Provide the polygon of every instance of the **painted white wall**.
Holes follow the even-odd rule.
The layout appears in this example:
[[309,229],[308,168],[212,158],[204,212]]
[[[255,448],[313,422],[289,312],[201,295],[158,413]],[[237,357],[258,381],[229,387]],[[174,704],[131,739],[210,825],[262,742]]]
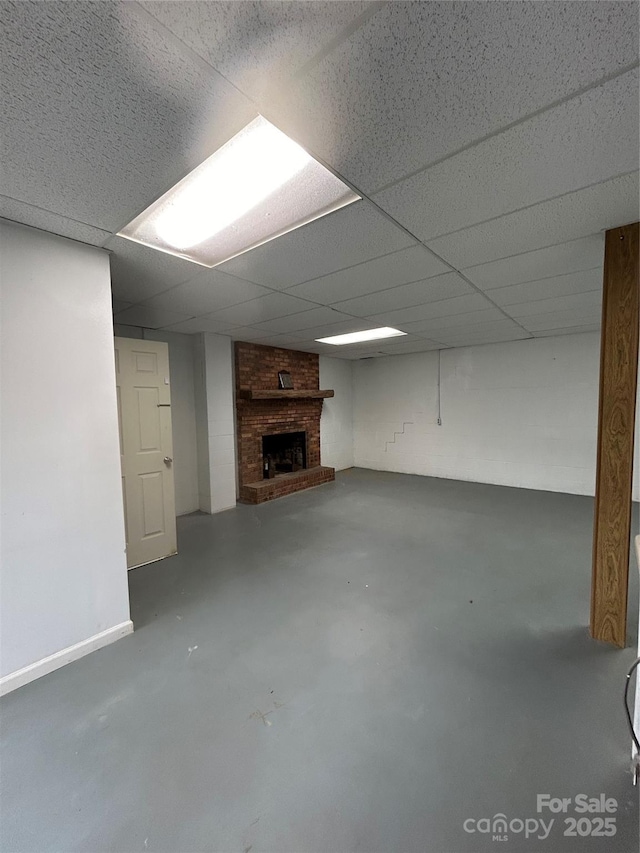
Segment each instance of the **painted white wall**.
[[442,426],[438,426],[438,352],[356,361],[354,368],[354,463],[361,467],[562,492],[593,495],[595,486],[599,359],[599,334],[589,333],[445,350],[441,351],[440,390]]
[[335,389],[335,396],[324,400],[323,405],[320,430],[321,442],[321,463],[339,470],[354,467],[353,439],[353,361],[321,356],[319,360],[320,389]]
[[127,326],[115,325],[115,336],[141,338],[167,342],[169,349],[171,392],[171,404],[176,515],[183,515],[199,509],[198,473],[194,379],[194,339],[192,335]]
[[199,504],[201,510],[208,513],[216,513],[236,506],[237,482],[235,429],[235,409],[233,385],[233,342],[230,337],[206,333],[194,336],[194,376],[196,415],[196,431],[198,454],[198,470]]
[[[109,262],[107,252],[23,226],[0,223],[0,270],[2,361],[1,403],[1,493],[2,537],[1,548],[0,673],[12,687],[42,673],[42,668],[18,682],[11,682],[11,674],[80,643],[71,656],[77,657],[131,630],[129,607],[118,437]],[[48,670],[68,661],[63,654],[47,665]]]

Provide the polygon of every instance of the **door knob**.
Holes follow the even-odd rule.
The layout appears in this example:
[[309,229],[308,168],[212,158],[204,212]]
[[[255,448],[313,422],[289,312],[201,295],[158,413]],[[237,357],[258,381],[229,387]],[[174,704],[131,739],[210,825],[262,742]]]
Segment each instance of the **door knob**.
[[165,456],[164,458],[164,462],[168,465],[172,463],[172,458],[168,456]]

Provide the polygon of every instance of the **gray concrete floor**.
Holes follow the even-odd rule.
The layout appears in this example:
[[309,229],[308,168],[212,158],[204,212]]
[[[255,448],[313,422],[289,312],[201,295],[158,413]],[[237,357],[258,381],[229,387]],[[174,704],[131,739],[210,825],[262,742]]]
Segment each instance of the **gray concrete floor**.
[[[2,851],[190,851],[328,853],[358,851],[450,853],[468,851],[636,851],[638,828],[637,794],[628,772],[629,738],[623,721],[621,694],[625,672],[635,656],[632,647],[620,653],[588,638],[592,500],[587,498],[352,469],[332,484],[257,507],[244,507],[213,517],[195,515],[179,520],[179,556],[130,573],[134,635],[19,690],[3,699]],[[508,841],[493,842],[490,835],[464,832],[463,821],[505,814],[508,819],[537,819],[536,794],[569,797],[602,793],[619,801],[614,838],[563,838],[565,815],[559,814],[546,842],[511,832]]]

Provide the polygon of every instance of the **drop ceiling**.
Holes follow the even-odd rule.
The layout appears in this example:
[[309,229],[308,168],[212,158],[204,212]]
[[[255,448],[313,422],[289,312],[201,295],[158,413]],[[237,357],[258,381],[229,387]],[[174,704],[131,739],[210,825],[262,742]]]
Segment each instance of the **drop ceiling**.
[[[5,2],[0,3],[3,167],[0,179],[0,216],[110,250],[115,323],[188,333],[207,332],[348,358],[362,358],[596,330],[599,326],[604,230],[638,220],[638,13],[633,2],[236,2]],[[356,189],[364,199],[210,270],[114,236],[116,232],[260,113]],[[389,324],[407,332],[406,337],[340,348],[316,343],[315,339]]]

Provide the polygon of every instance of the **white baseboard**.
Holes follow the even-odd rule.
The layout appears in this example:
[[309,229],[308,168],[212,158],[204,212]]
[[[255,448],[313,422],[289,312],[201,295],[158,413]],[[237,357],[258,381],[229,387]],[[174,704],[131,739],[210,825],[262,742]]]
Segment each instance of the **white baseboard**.
[[5,676],[0,679],[0,697],[34,680],[83,657],[88,654],[112,643],[134,631],[133,621],[128,620],[66,648]]

